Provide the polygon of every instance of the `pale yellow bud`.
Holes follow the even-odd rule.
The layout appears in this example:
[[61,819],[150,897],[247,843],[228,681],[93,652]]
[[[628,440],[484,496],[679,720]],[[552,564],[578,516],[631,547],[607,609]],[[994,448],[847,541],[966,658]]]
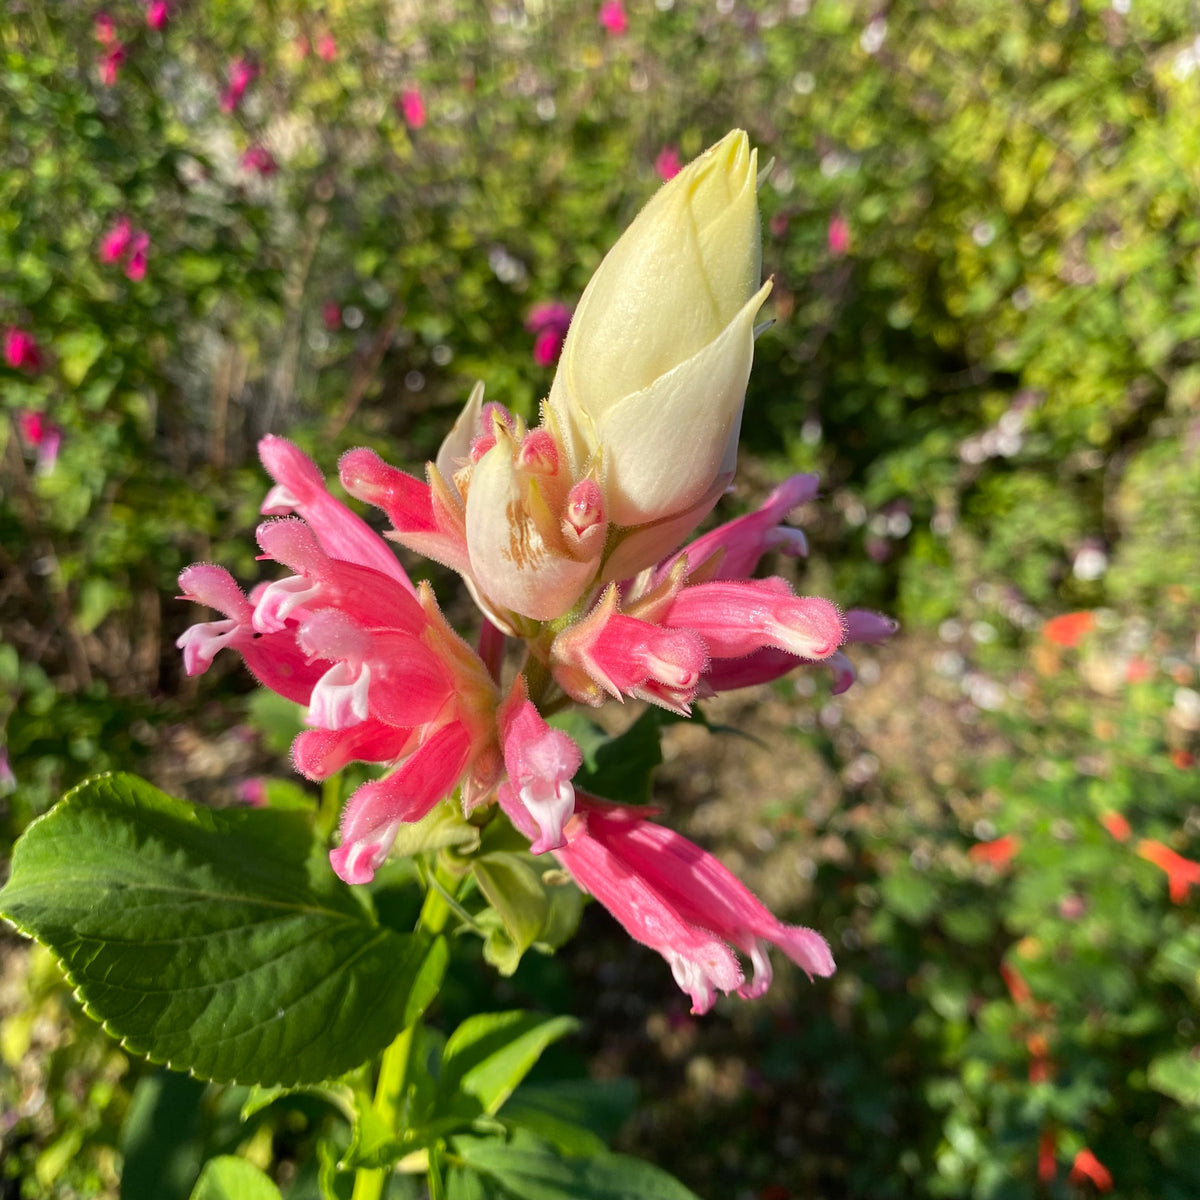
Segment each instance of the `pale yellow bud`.
[[771,285],[760,286],[760,238],[756,191],[756,157],[744,132],[734,130],[659,190],[602,262],[582,296],[569,330],[547,405],[559,428],[575,476],[594,465],[602,476],[609,521],[620,527],[646,525],[701,506],[706,496],[715,496],[732,473],[744,395],[752,360],[754,318]]

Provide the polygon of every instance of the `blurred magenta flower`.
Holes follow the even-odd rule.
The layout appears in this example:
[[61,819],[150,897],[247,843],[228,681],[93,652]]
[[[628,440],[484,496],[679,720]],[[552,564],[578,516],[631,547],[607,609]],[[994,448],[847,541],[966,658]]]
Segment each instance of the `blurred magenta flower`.
[[557,301],[545,301],[535,305],[526,318],[525,328],[536,336],[532,357],[538,365],[546,367],[554,365],[558,360],[572,315],[572,309]]
[[278,164],[268,149],[257,142],[246,149],[241,158],[241,167],[245,170],[266,177],[274,175],[278,169]]
[[425,125],[427,118],[426,108],[420,91],[414,87],[406,89],[401,93],[396,103],[399,111],[407,125],[413,129],[420,129]]
[[258,776],[246,779],[239,783],[236,789],[236,797],[239,802],[255,808],[265,807],[267,802],[266,787],[263,779]]
[[0,746],[0,797],[6,796],[12,793],[17,788],[17,780],[11,767],[6,746]]
[[103,11],[95,15],[94,22],[94,34],[100,45],[107,47],[117,44],[117,36],[115,24],[108,13]]
[[150,29],[158,31],[163,29],[167,24],[169,13],[168,0],[149,0],[146,9],[146,23]]
[[227,86],[221,97],[220,106],[222,111],[229,113],[237,109],[247,89],[258,75],[258,66],[247,58],[239,57],[231,63]]
[[4,333],[4,354],[6,365],[14,369],[22,370],[32,373],[38,371],[42,364],[41,352],[33,335],[27,331],[11,325]]
[[330,300],[323,303],[321,311],[322,321],[326,329],[332,332],[342,328],[342,316],[340,307],[336,301]]
[[133,235],[130,245],[130,253],[125,268],[125,274],[131,281],[139,282],[145,278],[147,267],[147,254],[150,242],[149,235],[144,231],[136,231]]
[[317,38],[316,50],[319,57],[326,62],[332,62],[337,57],[337,44],[332,34],[326,31]]
[[62,429],[42,412],[30,410],[22,410],[17,415],[17,423],[22,440],[37,452],[37,472],[42,475],[49,474],[55,467],[62,439]]
[[121,259],[128,251],[132,238],[132,226],[128,217],[122,216],[110,228],[102,238],[98,250],[98,257],[103,264],[111,264]]
[[98,62],[101,83],[106,87],[111,87],[115,85],[120,68],[125,60],[126,52],[124,45],[118,42],[110,46]]
[[624,34],[628,28],[628,18],[622,0],[604,0],[598,11],[598,20],[607,33],[614,36]]
[[850,247],[850,231],[848,223],[844,217],[839,214],[834,214],[830,219],[827,232],[827,241],[829,252],[835,257],[845,256]]
[[660,178],[665,181],[671,180],[683,168],[678,149],[674,145],[662,147],[655,161],[655,169]]
[[776,237],[782,237],[787,233],[789,226],[789,217],[784,213],[776,213],[770,218],[769,227],[771,234]]

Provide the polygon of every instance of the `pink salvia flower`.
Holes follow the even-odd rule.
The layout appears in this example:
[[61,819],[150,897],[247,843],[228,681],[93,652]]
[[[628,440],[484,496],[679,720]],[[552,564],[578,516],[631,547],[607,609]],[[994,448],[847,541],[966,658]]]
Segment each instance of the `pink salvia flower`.
[[[773,974],[764,943],[775,943],[811,976],[829,976],[836,970],[826,941],[813,930],[780,923],[720,861],[668,828],[650,821],[635,810],[608,805],[577,793],[575,818],[566,826],[567,844],[555,854],[581,886],[595,896],[635,938],[664,955],[680,987],[692,997],[694,1014],[710,1010],[718,992],[736,992],[744,998],[757,998],[768,989]],[[751,980],[746,981],[729,946],[735,947],[749,958],[755,970]]]
[[624,34],[628,28],[628,18],[622,0],[604,0],[598,11],[598,21],[609,35],[616,36]]
[[682,589],[672,602],[665,623],[697,631],[713,658],[737,658],[765,647],[773,647],[807,659],[824,659],[833,653],[844,639],[842,617],[835,604],[820,598],[795,596],[784,580],[775,578],[764,580],[722,581],[699,584]]
[[104,87],[111,87],[115,85],[118,77],[119,70],[126,58],[126,50],[123,44],[116,42],[109,47],[98,63],[100,80]]
[[565,846],[564,826],[574,813],[574,790],[570,781],[582,764],[582,753],[574,741],[564,732],[551,728],[528,699],[523,678],[519,675],[511,693],[497,714],[507,779],[500,787],[498,796],[501,806],[521,829],[530,831],[533,854],[539,854]]
[[850,249],[850,231],[849,224],[843,216],[835,214],[829,221],[827,232],[827,243],[830,254],[834,257],[843,257]]
[[682,165],[678,149],[674,146],[664,146],[657,155],[654,163],[656,172],[663,181],[669,181],[680,172]]
[[337,44],[332,34],[327,31],[318,36],[316,47],[316,52],[321,59],[327,62],[331,62],[337,57]]
[[55,468],[62,438],[62,429],[42,412],[26,410],[17,413],[17,424],[22,438],[28,445],[36,450],[37,456],[36,470],[39,475],[49,475]]
[[189,675],[205,671],[221,648],[235,649],[263,685],[308,708],[308,722],[316,728],[297,737],[292,754],[300,772],[320,780],[354,760],[381,763],[391,773],[356,790],[343,813],[341,846],[330,855],[335,870],[349,883],[367,882],[388,853],[400,823],[419,819],[460,784],[474,796],[493,792],[501,765],[496,733],[497,688],[485,664],[446,624],[427,584],[415,590],[388,546],[359,518],[328,493],[317,466],[284,438],[268,437],[260,445],[262,460],[275,481],[263,507],[268,514],[287,514],[260,526],[257,539],[265,554],[293,573],[259,587],[248,599],[224,569],[203,564],[186,569],[180,580],[185,597],[221,611],[226,619],[192,626],[178,641]]
[[254,144],[246,149],[241,156],[240,164],[243,170],[267,177],[274,175],[278,169],[278,164],[269,150],[260,144]]
[[112,225],[102,238],[97,251],[100,263],[111,264],[122,259],[129,250],[133,235],[132,225],[128,217],[122,216]]
[[166,26],[169,15],[169,8],[167,0],[149,0],[146,9],[146,23],[149,28],[156,31],[160,31]]
[[10,326],[4,332],[4,357],[6,365],[13,369],[35,374],[42,366],[42,355],[33,334],[16,326]]
[[230,67],[227,85],[221,97],[220,107],[223,112],[230,113],[238,108],[248,88],[258,75],[258,66],[247,58],[239,57],[233,61]]
[[397,101],[397,106],[405,122],[410,129],[420,129],[426,124],[427,116],[426,107],[422,96],[419,90],[414,87],[403,90]]
[[553,366],[557,362],[561,352],[563,341],[563,335],[554,329],[547,329],[536,335],[533,351],[533,357],[536,364],[543,367]]
[[125,266],[125,273],[128,279],[135,282],[140,282],[145,278],[147,267],[147,258],[150,241],[149,234],[144,231],[135,231],[130,242],[129,256]]
[[728,522],[697,538],[657,567],[654,574],[656,581],[661,580],[681,558],[686,557],[690,575],[699,572],[714,555],[719,555],[709,577],[721,579],[745,579],[752,575],[763,555],[772,550],[796,557],[807,554],[807,543],[803,532],[783,523],[791,511],[816,497],[819,477],[808,473],[791,477],[775,489],[759,509]]

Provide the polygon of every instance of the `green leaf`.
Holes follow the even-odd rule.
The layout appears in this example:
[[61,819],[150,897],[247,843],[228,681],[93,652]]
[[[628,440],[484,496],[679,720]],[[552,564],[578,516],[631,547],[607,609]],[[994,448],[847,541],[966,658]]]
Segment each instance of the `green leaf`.
[[636,1108],[636,1087],[631,1079],[598,1080],[583,1078],[540,1084],[524,1084],[516,1090],[504,1106],[502,1119],[505,1123],[520,1126],[569,1154],[597,1154],[607,1149],[605,1139],[612,1137]]
[[432,943],[379,926],[356,892],[336,878],[303,813],[268,809],[207,810],[170,798],[134,776],[115,774],[87,780],[28,829],[15,848],[10,881],[0,893],[0,913],[57,954],[89,1013],[133,1052],[207,1079],[285,1086],[331,1079],[370,1058],[418,1016],[436,993],[449,954],[443,938]]
[[281,1193],[273,1181],[261,1170],[246,1160],[233,1156],[226,1155],[209,1160],[205,1165],[189,1200],[281,1200]]
[[1190,1108],[1200,1108],[1200,1060],[1192,1050],[1181,1050],[1158,1056],[1150,1063],[1147,1078],[1151,1087],[1163,1094]]
[[549,1044],[579,1027],[578,1021],[568,1016],[551,1017],[515,1009],[507,1012],[479,1014],[466,1019],[449,1037],[443,1053],[439,1108],[443,1111],[459,1111],[465,1106],[460,1102],[463,1095],[477,1102],[479,1113],[494,1114],[526,1075]]
[[579,1158],[563,1157],[533,1138],[518,1138],[508,1145],[495,1140],[461,1137],[454,1140],[454,1148],[469,1169],[500,1189],[503,1196],[527,1200],[697,1200],[696,1195],[667,1173],[652,1165],[627,1156],[608,1153]]
[[95,328],[71,329],[55,338],[55,348],[59,358],[61,373],[70,385],[78,388],[90,369],[104,351],[107,343],[103,333]]

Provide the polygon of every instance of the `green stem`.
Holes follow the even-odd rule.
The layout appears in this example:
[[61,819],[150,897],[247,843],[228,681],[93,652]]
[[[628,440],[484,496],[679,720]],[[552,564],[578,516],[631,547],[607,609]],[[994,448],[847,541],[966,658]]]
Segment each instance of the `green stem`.
[[[374,1108],[390,1130],[397,1133],[413,1044],[421,1024],[419,1020],[402,1030],[383,1053],[373,1103]],[[424,930],[433,936],[441,932],[456,905],[454,898],[461,880],[439,866],[428,888],[417,925],[418,932]],[[382,1200],[392,1168],[361,1168],[356,1171],[352,1200]]]

